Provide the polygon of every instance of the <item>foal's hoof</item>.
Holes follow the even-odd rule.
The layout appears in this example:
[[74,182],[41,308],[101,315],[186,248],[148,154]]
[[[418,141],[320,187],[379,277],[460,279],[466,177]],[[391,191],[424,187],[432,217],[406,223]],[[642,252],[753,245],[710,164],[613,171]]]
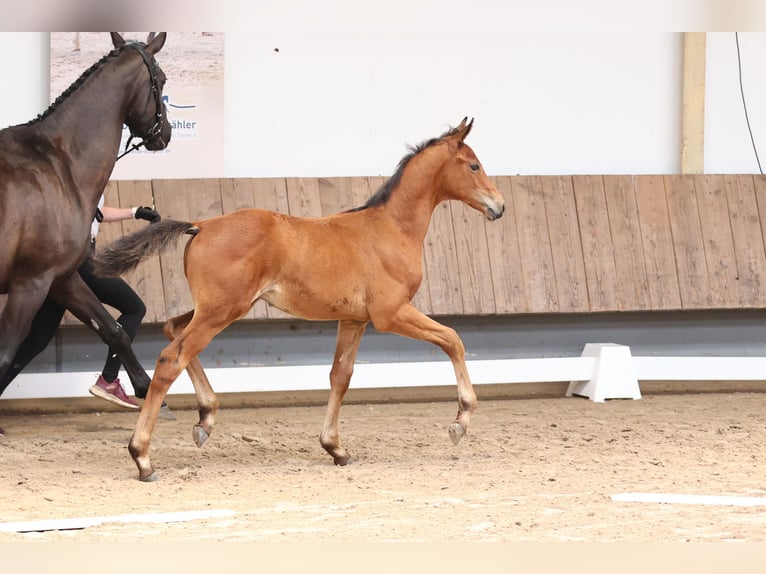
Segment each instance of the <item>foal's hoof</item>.
[[202,447],[203,445],[209,437],[209,433],[200,425],[194,425],[193,430],[193,439],[197,447]]
[[457,445],[465,434],[465,429],[457,422],[453,422],[448,428],[448,433],[453,445]]
[[144,477],[139,477],[140,482],[155,482],[159,481],[159,475],[155,472],[157,471],[152,471],[148,476]]
[[333,457],[334,461],[334,464],[338,466],[346,466],[348,463],[350,459],[350,455],[346,454],[345,455],[339,456],[335,456]]

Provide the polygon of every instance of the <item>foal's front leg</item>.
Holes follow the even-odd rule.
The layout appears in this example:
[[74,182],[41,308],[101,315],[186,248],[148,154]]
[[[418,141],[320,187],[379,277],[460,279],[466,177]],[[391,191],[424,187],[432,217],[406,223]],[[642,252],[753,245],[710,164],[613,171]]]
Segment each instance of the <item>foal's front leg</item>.
[[441,324],[423,314],[410,304],[406,304],[397,310],[394,316],[377,321],[373,317],[373,323],[377,330],[384,332],[390,332],[412,338],[430,342],[438,346],[449,356],[454,368],[458,390],[458,412],[455,420],[448,428],[449,435],[452,442],[457,445],[467,431],[472,413],[477,408],[477,398],[472,386],[465,362],[465,349],[462,341],[454,329]]
[[364,334],[367,322],[349,321],[339,321],[334,360],[330,375],[331,388],[325,420],[320,435],[320,442],[323,447],[333,458],[336,465],[345,466],[350,457],[346,449],[341,446],[338,429],[339,413],[343,398],[349,386],[359,345]]

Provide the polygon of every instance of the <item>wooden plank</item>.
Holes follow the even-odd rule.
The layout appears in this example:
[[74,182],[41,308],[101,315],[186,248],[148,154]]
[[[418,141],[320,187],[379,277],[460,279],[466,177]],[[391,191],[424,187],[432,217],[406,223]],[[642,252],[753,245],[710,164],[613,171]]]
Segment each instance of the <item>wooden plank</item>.
[[[613,243],[603,179],[599,176],[573,176],[572,181],[576,201],[577,217],[579,221],[579,232],[581,240],[590,311],[611,311],[620,309],[619,288]],[[614,230],[618,233],[624,230]]]
[[643,175],[637,177],[635,183],[636,200],[638,208],[642,243],[647,273],[647,278],[652,310],[681,309],[681,301],[674,252],[663,179],[661,176]]
[[701,174],[704,170],[704,121],[706,46],[706,32],[684,32],[683,38],[682,110],[681,172],[685,174]]
[[351,192],[353,207],[359,207],[365,204],[374,190],[378,188],[381,184],[373,180],[376,178],[368,177],[351,177],[350,182]]
[[494,314],[496,310],[493,290],[491,268],[485,228],[484,217],[476,211],[464,204],[456,202],[451,202],[451,210],[452,220],[455,236],[456,254],[458,262],[458,275],[463,306],[463,313],[475,315]]
[[299,178],[292,177],[285,178],[290,215],[298,217],[322,217],[322,212],[321,201],[319,193],[319,187],[317,178]]
[[740,305],[739,287],[736,257],[723,176],[719,175],[701,175],[694,177],[696,196],[710,293],[710,306],[714,308],[736,308]]
[[635,193],[633,176],[616,175],[602,177],[611,234],[611,243],[614,260],[618,305],[619,310],[636,310],[651,309],[651,303],[639,219]]
[[[186,243],[186,238],[180,238],[160,256],[160,262],[162,277],[162,287],[164,295],[166,317],[171,318],[192,310],[193,305],[183,269],[183,254]],[[156,208],[165,218],[183,221],[190,221],[189,205],[192,200],[190,195],[186,189],[186,181],[180,180],[154,180],[153,185],[156,201]]]
[[220,180],[221,201],[221,205],[223,213],[231,213],[243,209],[252,208],[255,206],[254,197],[253,180],[250,178],[226,178]]
[[524,272],[524,280],[528,312],[555,312],[559,310],[554,269],[541,178],[521,176],[512,178],[511,185],[521,260]]
[[427,284],[431,305],[431,313],[437,315],[463,314],[463,304],[460,288],[459,272],[454,233],[449,202],[442,202],[434,211],[425,240],[424,247],[425,267],[428,279]]
[[497,313],[522,313],[528,311],[527,300],[525,289],[524,273],[520,251],[515,218],[514,198],[511,189],[511,177],[491,177],[493,182],[504,198],[506,207],[505,214],[502,218],[486,225],[486,232],[489,257],[492,263],[491,272],[494,300]]
[[678,276],[679,290],[683,309],[700,309],[709,308],[712,304],[703,240],[693,178],[677,175],[666,175],[664,179]]
[[738,271],[740,303],[740,307],[762,307],[766,302],[766,254],[764,250],[764,242],[759,219],[753,179],[751,175],[725,175],[724,179]]
[[[154,256],[146,260],[135,269],[124,276],[126,282],[133,287],[145,303],[147,310],[144,321],[152,323],[162,322],[166,320],[161,268],[159,256]],[[125,180],[118,182],[119,200],[119,207],[128,208],[136,206],[152,207],[152,182],[148,180],[138,181]],[[130,234],[148,225],[147,221],[131,219],[121,222],[122,233]]]
[[754,191],[758,208],[758,215],[760,223],[762,236],[764,239],[764,246],[766,249],[766,176],[757,174],[753,176]]
[[577,208],[575,202],[572,178],[568,176],[551,176],[542,178],[542,186],[551,250],[560,312],[586,312],[590,310],[587,282],[583,257],[583,249],[580,237]]
[[345,177],[336,177],[332,178],[318,178],[317,183],[322,216],[331,215],[354,208],[354,201],[352,189],[352,179]]

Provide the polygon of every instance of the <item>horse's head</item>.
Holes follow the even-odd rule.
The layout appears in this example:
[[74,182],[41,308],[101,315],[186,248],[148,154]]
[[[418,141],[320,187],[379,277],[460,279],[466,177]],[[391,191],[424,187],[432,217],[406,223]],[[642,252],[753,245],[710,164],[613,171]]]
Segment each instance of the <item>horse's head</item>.
[[444,198],[462,201],[471,207],[484,214],[487,219],[491,221],[499,218],[503,215],[505,208],[504,199],[490,180],[474,152],[464,141],[471,130],[473,123],[473,118],[469,123],[465,117],[458,126],[442,138],[449,152],[449,156],[440,173]]
[[171,138],[171,126],[167,119],[167,112],[162,93],[163,88],[166,81],[166,77],[153,56],[162,49],[166,39],[166,32],[158,34],[150,33],[146,43],[134,42],[128,44],[118,32],[111,33],[113,45],[117,49],[133,49],[143,61],[139,77],[142,81],[136,82],[135,92],[130,101],[127,114],[125,118],[125,124],[130,128],[131,137],[141,138],[145,147],[150,150],[161,150],[167,146]]

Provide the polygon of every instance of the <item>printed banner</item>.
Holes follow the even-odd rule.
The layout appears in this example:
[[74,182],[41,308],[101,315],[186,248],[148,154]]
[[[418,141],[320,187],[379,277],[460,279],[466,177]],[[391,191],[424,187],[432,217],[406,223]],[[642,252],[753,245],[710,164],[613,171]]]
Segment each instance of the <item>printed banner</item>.
[[[130,153],[118,161],[112,174],[113,180],[216,178],[224,176],[224,34],[215,32],[169,32],[164,47],[155,57],[167,77],[163,95],[168,111],[168,119],[173,127],[171,142],[165,151],[148,152],[142,148]],[[113,48],[110,35],[106,32],[51,32],[50,93],[52,102],[86,71]],[[128,32],[121,33],[126,40],[146,41],[148,32]],[[128,129],[123,127],[122,151],[130,135]]]

